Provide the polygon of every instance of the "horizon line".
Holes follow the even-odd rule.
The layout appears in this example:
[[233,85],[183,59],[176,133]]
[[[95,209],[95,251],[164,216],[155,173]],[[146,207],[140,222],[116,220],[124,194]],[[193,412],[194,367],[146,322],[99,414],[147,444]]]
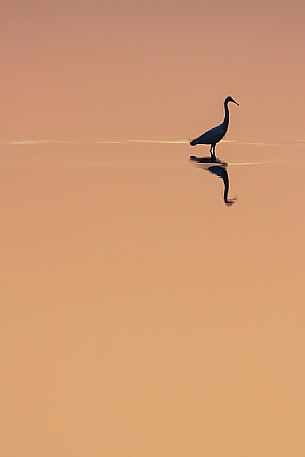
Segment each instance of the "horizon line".
[[[11,139],[0,139],[0,144],[11,145],[20,145],[43,144],[115,144],[137,143],[160,144],[188,144],[192,140],[189,138],[172,138],[166,139],[158,138],[118,139],[96,139],[92,138],[75,140],[69,139],[34,138],[13,138]],[[278,143],[259,141],[249,141],[233,139],[226,139],[221,141],[221,143],[233,143],[242,145],[265,146],[276,146],[288,144],[295,145],[301,145],[305,144],[305,140],[289,140],[277,142]]]

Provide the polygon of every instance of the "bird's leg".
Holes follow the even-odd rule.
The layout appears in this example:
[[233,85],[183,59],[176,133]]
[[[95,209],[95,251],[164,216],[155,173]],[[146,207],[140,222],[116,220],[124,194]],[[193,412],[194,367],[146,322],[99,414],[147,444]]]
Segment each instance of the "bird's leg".
[[211,145],[210,150],[211,158],[213,159],[214,158],[213,155],[213,145]]
[[211,145],[210,154],[211,152],[211,157],[214,161],[216,159],[215,150],[216,145]]

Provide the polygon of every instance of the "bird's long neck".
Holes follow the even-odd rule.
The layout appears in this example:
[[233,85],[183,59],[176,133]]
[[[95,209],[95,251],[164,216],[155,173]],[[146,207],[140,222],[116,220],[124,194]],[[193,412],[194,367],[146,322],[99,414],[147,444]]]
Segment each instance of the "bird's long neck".
[[224,103],[224,108],[225,114],[223,123],[227,130],[229,123],[229,112],[228,103],[226,100]]

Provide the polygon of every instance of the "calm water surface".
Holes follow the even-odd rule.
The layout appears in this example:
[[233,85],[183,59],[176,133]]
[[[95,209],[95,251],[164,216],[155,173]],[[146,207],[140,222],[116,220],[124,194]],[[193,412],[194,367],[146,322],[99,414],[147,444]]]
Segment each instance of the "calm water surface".
[[225,144],[218,147],[219,158],[228,164],[229,198],[239,197],[232,206],[226,206],[223,199],[223,177],[191,162],[189,154],[207,155],[207,149],[191,148],[184,144],[121,144],[97,145],[1,145],[1,289],[2,405],[4,438],[14,457],[14,441],[23,442],[26,456],[69,456],[100,455],[129,457],[136,456],[269,456],[281,440],[281,456],[304,454],[299,446],[305,409],[304,378],[304,302],[305,215],[304,204],[305,155],[303,146],[260,146]]

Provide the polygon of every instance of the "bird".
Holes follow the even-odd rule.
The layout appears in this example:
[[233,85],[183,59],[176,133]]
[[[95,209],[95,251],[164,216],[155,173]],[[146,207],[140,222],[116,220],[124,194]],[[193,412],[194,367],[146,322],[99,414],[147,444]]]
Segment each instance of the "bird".
[[233,102],[237,105],[240,105],[229,95],[224,101],[224,113],[225,111],[224,121],[219,125],[207,131],[198,137],[192,140],[190,143],[191,146],[194,146],[198,144],[204,144],[211,145],[210,150],[211,158],[216,158],[215,149],[217,144],[225,135],[228,129],[229,123],[229,110],[228,106],[229,102]]

